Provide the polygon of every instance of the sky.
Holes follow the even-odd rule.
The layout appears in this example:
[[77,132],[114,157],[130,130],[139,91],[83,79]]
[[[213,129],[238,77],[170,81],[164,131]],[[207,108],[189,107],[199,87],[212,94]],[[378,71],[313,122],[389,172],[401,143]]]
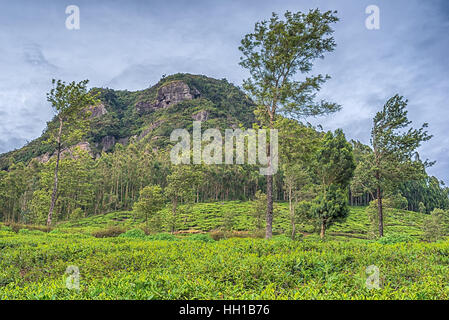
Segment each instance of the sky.
[[[239,87],[249,73],[238,65],[240,54],[238,47],[243,36],[253,31],[255,22],[269,18],[272,12],[301,11],[317,8],[323,11],[335,9],[340,20],[334,27],[337,46],[335,50],[316,62],[311,74],[329,74],[332,78],[323,87],[318,97],[343,105],[341,112],[328,116],[305,120],[315,124],[321,124],[325,130],[343,129],[348,139],[356,139],[368,145],[372,119],[389,97],[397,93],[409,99],[408,116],[416,128],[425,122],[429,123],[429,133],[435,136],[419,149],[421,158],[437,161],[427,172],[449,183],[449,138],[446,134],[447,129],[449,92],[449,1],[443,0],[297,0],[275,1],[255,0],[117,1],[48,1],[0,0],[0,153],[15,149],[40,136],[46,125],[53,115],[46,97],[53,77],[67,81],[89,79],[91,86],[133,90],[143,89],[155,84],[162,76],[180,72],[200,74],[220,79],[225,78]],[[80,27],[77,31],[66,28],[66,8],[74,4],[80,9]],[[369,30],[364,23],[369,15],[364,11],[371,4],[379,7],[379,29]]]

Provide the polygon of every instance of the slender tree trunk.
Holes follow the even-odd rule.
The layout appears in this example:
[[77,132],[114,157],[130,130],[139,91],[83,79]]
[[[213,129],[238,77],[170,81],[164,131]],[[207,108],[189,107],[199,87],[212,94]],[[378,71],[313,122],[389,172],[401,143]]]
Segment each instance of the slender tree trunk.
[[326,219],[322,219],[321,226],[320,238],[323,239],[324,239],[325,235],[326,221]]
[[148,233],[149,231],[148,218],[148,214],[146,211],[145,216],[145,224],[146,228],[145,232]]
[[177,202],[177,198],[175,198],[172,204],[172,219],[173,219],[171,228],[171,232],[173,235],[175,231],[176,221],[176,216]]
[[266,238],[269,239],[272,237],[272,229],[273,209],[273,195],[272,191],[273,185],[273,178],[272,174],[270,174],[266,176],[267,186],[267,202],[266,223]]
[[378,211],[379,229],[379,236],[382,237],[383,237],[383,215],[382,200],[382,196],[380,186],[377,187],[378,205]]
[[292,202],[292,188],[290,185],[289,187],[288,195],[289,199],[289,207],[291,220],[292,232],[291,237],[293,241],[295,238],[295,223],[294,214],[294,210]]
[[[266,238],[268,239],[272,238],[272,231],[273,209],[273,175],[270,169],[266,177],[267,185],[267,201],[266,224]],[[271,142],[270,140],[267,146],[268,164],[268,168],[271,168]],[[270,113],[270,130],[274,128],[273,121],[274,116],[273,113]],[[270,134],[271,136],[271,131]]]
[[54,184],[52,193],[51,198],[51,202],[49,211],[47,219],[47,226],[50,226],[52,222],[52,218],[55,205],[56,201],[58,186],[58,174],[60,158],[61,148],[61,139],[63,124],[63,122],[61,118],[59,118],[59,123],[60,123],[57,140],[57,157],[54,175]]

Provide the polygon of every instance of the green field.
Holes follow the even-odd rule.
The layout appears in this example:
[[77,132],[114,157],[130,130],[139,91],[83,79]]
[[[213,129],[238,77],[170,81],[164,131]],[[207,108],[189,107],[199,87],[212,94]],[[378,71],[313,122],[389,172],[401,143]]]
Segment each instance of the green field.
[[[216,232],[225,226],[224,217],[233,209],[233,232],[228,232],[223,239],[215,241],[207,234],[171,234],[146,235],[135,230],[144,223],[133,218],[132,212],[117,212],[60,224],[50,232],[13,228],[6,226],[0,227],[0,299],[448,299],[449,292],[449,242],[427,243],[420,241],[423,214],[398,210],[387,210],[385,226],[387,242],[366,239],[369,221],[363,207],[353,207],[347,221],[330,227],[326,241],[320,241],[311,226],[299,226],[302,236],[294,242],[281,233],[289,229],[287,204],[280,204],[274,223],[277,236],[270,240],[253,238],[254,218],[249,214],[251,203],[232,202],[196,204],[189,213],[180,218],[180,229]],[[67,266],[75,266],[80,270],[79,290],[66,288]],[[368,289],[366,268],[371,265],[378,266],[380,288]],[[113,226],[132,231],[113,237],[97,238],[92,235]]]

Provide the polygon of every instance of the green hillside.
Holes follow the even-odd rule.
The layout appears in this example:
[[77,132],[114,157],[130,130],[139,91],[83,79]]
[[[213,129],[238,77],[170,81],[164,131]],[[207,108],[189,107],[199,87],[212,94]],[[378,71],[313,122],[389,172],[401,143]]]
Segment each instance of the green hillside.
[[[181,128],[191,129],[193,120],[197,118],[202,121],[202,128],[214,127],[223,129],[231,127],[250,126],[254,121],[254,104],[240,89],[225,79],[219,80],[204,76],[178,73],[163,78],[156,84],[146,89],[137,91],[117,90],[106,88],[92,88],[92,92],[99,93],[101,108],[93,109],[90,130],[84,140],[89,143],[89,148],[94,156],[104,151],[112,151],[115,144],[127,144],[131,141],[138,142],[142,145],[149,143],[153,146],[158,148],[167,146],[172,129]],[[45,130],[42,136],[32,141],[22,148],[0,155],[0,170],[8,168],[12,163],[27,162],[46,153],[50,155],[55,151],[52,147],[41,143],[49,137]],[[51,127],[55,122],[54,118],[47,126]]]
[[[257,233],[256,220],[252,214],[253,203],[249,201],[245,202],[239,201],[227,201],[225,202],[201,203],[194,204],[189,207],[180,207],[189,213],[179,214],[177,225],[178,234],[197,232],[212,233],[219,231],[228,231],[227,236],[260,236],[264,233]],[[119,227],[126,230],[145,227],[143,220],[135,217],[131,211],[121,211],[79,219],[75,221],[63,222],[57,225],[54,229],[67,233],[77,233],[90,234],[113,227]],[[328,229],[328,239],[346,240],[369,239],[370,222],[365,207],[350,207],[350,213],[344,222],[337,222]],[[404,210],[392,209],[387,209],[385,219],[385,230],[387,236],[408,236],[418,241],[422,235],[422,224],[425,216],[419,213]],[[274,233],[280,235],[290,235],[291,229],[287,203],[277,203],[277,208],[273,223]],[[299,224],[296,229],[306,237],[316,238],[317,227],[312,224]],[[168,208],[160,212],[161,216],[166,217],[169,213]],[[163,231],[168,232],[168,227],[163,225]]]

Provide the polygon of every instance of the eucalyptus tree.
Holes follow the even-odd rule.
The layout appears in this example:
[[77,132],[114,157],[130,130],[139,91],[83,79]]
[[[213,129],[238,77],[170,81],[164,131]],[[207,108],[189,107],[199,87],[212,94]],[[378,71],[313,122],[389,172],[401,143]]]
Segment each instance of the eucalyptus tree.
[[155,185],[150,185],[143,188],[140,192],[139,202],[134,203],[133,210],[139,217],[144,217],[147,231],[148,229],[148,220],[149,216],[153,216],[164,207],[165,202],[165,198],[162,191],[162,187]]
[[56,150],[56,164],[54,174],[54,180],[49,212],[47,219],[47,225],[51,226],[53,213],[57,197],[58,187],[58,172],[61,153],[64,148],[68,148],[80,141],[83,136],[87,134],[89,127],[89,113],[87,107],[94,106],[98,103],[97,95],[88,92],[87,88],[88,80],[84,80],[77,83],[74,81],[68,84],[63,81],[52,79],[53,88],[47,94],[47,101],[50,102],[55,114],[55,121],[49,123],[47,130],[48,138],[46,142],[52,145]]
[[284,117],[279,117],[276,122],[276,125],[279,129],[281,143],[279,152],[281,160],[283,173],[283,186],[286,192],[289,203],[290,218],[291,224],[291,236],[294,240],[296,229],[295,223],[296,219],[296,206],[299,201],[309,200],[314,194],[312,186],[312,180],[310,174],[310,164],[319,144],[320,138],[320,133],[316,131],[313,127],[304,125],[293,119],[289,119]]
[[[246,34],[241,42],[239,49],[242,53],[240,65],[249,70],[250,77],[244,83],[243,87],[256,103],[257,107],[256,114],[262,125],[271,129],[275,129],[276,115],[280,113],[297,118],[301,117],[321,115],[337,111],[340,107],[336,104],[324,101],[315,102],[316,93],[324,82],[330,78],[328,75],[306,75],[311,71],[314,61],[318,58],[323,58],[324,54],[334,50],[335,44],[331,25],[337,22],[336,12],[328,11],[323,13],[316,9],[306,13],[298,12],[294,13],[287,11],[284,15],[284,21],[275,12],[270,19],[256,22],[253,33]],[[267,187],[266,237],[271,239],[272,233],[273,199],[273,174],[269,172],[266,176]],[[267,167],[271,167],[271,144],[268,143],[267,150],[269,161]],[[299,73],[305,77],[301,81],[294,77]]]

